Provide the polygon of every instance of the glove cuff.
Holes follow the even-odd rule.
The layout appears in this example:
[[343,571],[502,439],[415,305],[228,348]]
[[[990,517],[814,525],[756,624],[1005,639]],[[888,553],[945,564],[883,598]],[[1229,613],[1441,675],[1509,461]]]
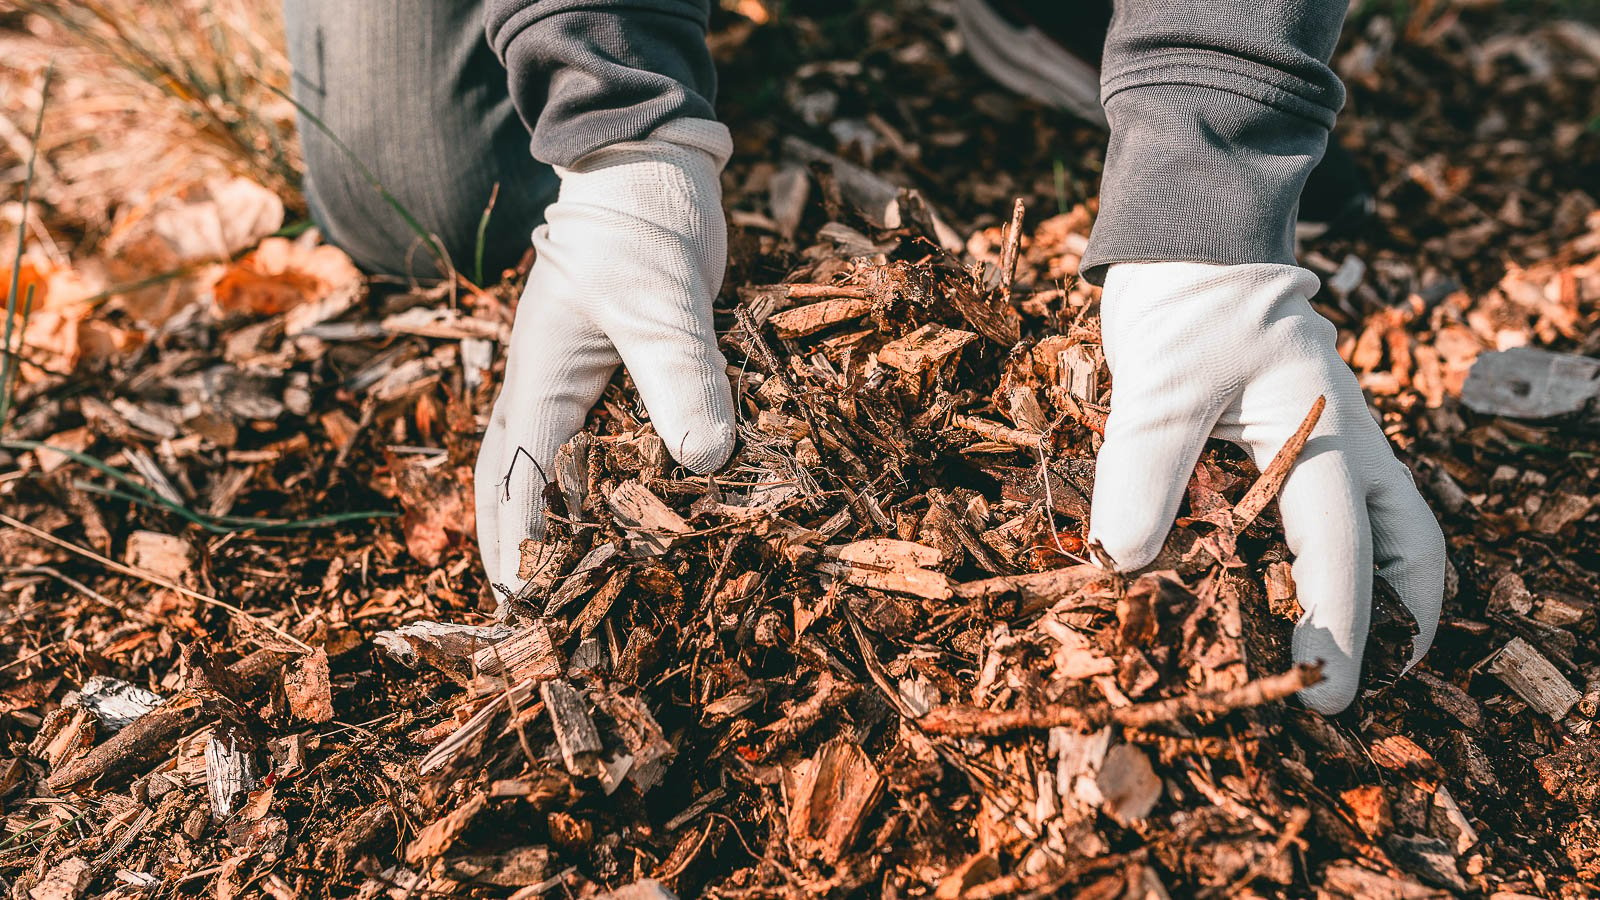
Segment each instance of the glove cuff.
[[644,139],[610,144],[593,151],[574,162],[570,168],[554,167],[557,174],[564,179],[571,174],[585,174],[612,166],[646,161],[688,164],[696,155],[711,164],[713,175],[721,173],[732,154],[731,136],[725,125],[710,119],[680,118],[671,121],[654,130]]

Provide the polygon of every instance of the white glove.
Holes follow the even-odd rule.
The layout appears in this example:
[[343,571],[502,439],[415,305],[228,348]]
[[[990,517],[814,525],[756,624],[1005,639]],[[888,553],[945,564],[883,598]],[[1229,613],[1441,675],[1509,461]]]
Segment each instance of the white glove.
[[1097,465],[1090,538],[1099,541],[1122,571],[1138,569],[1153,561],[1169,532],[1190,476],[1208,435],[1243,446],[1258,467],[1266,467],[1322,394],[1328,405],[1280,493],[1279,503],[1288,544],[1296,559],[1293,572],[1304,616],[1294,631],[1292,650],[1296,662],[1323,661],[1325,680],[1301,693],[1303,703],[1325,714],[1342,710],[1355,698],[1370,617],[1374,560],[1419,624],[1412,665],[1429,649],[1439,620],[1445,573],[1444,541],[1439,526],[1370,412],[1353,374],[1337,354],[1335,328],[1307,302],[1319,286],[1316,275],[1299,267],[1269,264],[1222,266],[1183,262],[1113,264],[1107,275],[1102,303],[1102,338],[1113,381],[1112,408]]
[[538,254],[518,309],[509,348],[505,379],[484,438],[475,473],[476,520],[481,553],[491,582],[516,590],[521,540],[543,534],[544,488],[556,452],[582,425],[620,362],[627,367],[661,439],[678,462],[699,473],[713,472],[727,462],[735,437],[731,388],[714,330],[711,305],[722,283],[726,261],[726,229],[718,177],[733,149],[727,128],[711,120],[679,119],[662,126],[644,140],[614,144],[589,154],[569,169],[557,168],[561,191],[532,238]]

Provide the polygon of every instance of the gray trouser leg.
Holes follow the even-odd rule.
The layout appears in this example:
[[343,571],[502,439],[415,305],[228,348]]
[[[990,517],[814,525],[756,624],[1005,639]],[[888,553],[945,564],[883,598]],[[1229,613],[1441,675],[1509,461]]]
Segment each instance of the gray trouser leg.
[[500,187],[484,242],[484,275],[489,279],[518,260],[559,185],[553,170],[530,157],[529,134],[509,99],[506,73],[485,40],[482,0],[284,0],[285,19],[307,172],[305,190],[314,217],[330,239],[370,272],[427,277],[438,275],[432,254],[413,228],[361,171],[363,164],[424,229],[438,238],[456,269],[470,276],[474,271],[480,221],[496,183]]

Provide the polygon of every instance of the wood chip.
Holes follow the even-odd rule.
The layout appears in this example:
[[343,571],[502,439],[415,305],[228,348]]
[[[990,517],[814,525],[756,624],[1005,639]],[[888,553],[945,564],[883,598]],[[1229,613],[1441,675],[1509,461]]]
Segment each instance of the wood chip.
[[947,599],[953,594],[948,576],[929,567],[940,565],[944,555],[937,549],[913,542],[890,539],[872,539],[845,545],[825,548],[820,570],[840,577],[854,585],[908,594],[934,600]]
[[326,651],[320,647],[310,653],[293,657],[286,667],[284,683],[290,714],[305,722],[320,723],[331,721],[334,715],[329,663]]
[[646,555],[661,555],[669,549],[676,537],[692,530],[688,523],[638,480],[630,480],[619,484],[607,499],[608,507],[619,524],[629,532],[632,548]]
[[1511,640],[1487,661],[1487,671],[1496,676],[1534,708],[1553,720],[1560,721],[1582,698],[1582,693],[1573,687],[1554,664],[1524,639],[1518,637]]
[[504,640],[478,650],[472,659],[478,673],[517,682],[558,678],[564,669],[565,661],[552,636],[547,620],[541,618]]
[[801,852],[831,863],[840,859],[857,837],[868,814],[876,807],[885,789],[885,781],[859,745],[847,739],[837,738],[823,745],[813,757],[802,761],[785,772],[785,787],[789,802],[788,827],[790,839]]
[[936,323],[928,323],[907,335],[883,346],[878,352],[878,358],[881,363],[910,374],[923,373],[942,366],[953,358],[966,345],[978,339],[978,335],[972,332],[950,329]]

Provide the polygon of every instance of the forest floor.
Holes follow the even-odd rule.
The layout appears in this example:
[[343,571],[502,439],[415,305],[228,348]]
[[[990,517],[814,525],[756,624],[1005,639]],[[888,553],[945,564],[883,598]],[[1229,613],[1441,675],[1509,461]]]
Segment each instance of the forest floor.
[[1452,563],[1439,639],[1422,666],[1397,678],[1412,625],[1380,589],[1363,696],[1344,715],[1320,717],[1287,699],[1317,674],[1285,659],[1295,592],[1271,497],[1282,471],[1257,472],[1230,447],[1207,449],[1162,559],[1136,579],[1106,575],[1082,545],[1099,431],[1113,396],[1098,345],[1098,290],[1075,277],[1094,213],[1104,135],[999,88],[963,57],[945,4],[896,0],[777,15],[763,0],[724,2],[713,35],[736,152],[725,178],[732,262],[717,317],[738,389],[742,441],[732,464],[709,480],[675,469],[622,376],[559,462],[547,541],[523,548],[530,586],[504,599],[483,581],[472,535],[471,471],[522,275],[472,272],[442,286],[371,282],[307,226],[274,15],[249,0],[143,5],[117,0],[0,11],[0,273],[10,285],[0,416],[0,871],[9,897],[741,897],[1600,897],[1600,652],[1597,648],[1600,291],[1600,30],[1558,7],[1478,1],[1370,4],[1353,13],[1334,63],[1351,94],[1336,131],[1376,187],[1372,220],[1301,246],[1345,356],[1444,526]]

